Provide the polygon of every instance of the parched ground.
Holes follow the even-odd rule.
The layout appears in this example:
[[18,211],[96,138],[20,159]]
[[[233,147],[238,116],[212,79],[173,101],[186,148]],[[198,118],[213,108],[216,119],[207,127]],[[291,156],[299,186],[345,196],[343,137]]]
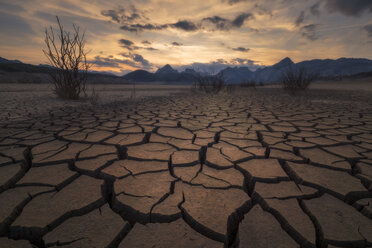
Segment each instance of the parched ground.
[[129,107],[118,104],[97,106],[66,106],[50,108],[46,114],[31,115],[21,120],[1,120],[0,129],[0,247],[160,247],[249,247],[372,247],[372,100],[370,92],[331,92],[313,90],[300,96],[290,96],[277,89],[239,90],[235,92],[215,95],[208,95],[196,93],[147,99]]

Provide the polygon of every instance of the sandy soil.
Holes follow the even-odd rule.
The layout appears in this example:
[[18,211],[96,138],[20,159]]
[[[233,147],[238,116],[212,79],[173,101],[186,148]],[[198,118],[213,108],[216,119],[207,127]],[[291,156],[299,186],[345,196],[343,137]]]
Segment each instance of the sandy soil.
[[[160,97],[145,98],[131,105],[121,101],[93,105],[84,104],[71,106],[51,99],[48,92],[27,92],[37,108],[44,109],[18,119],[1,120],[0,128],[0,247],[148,247],[202,247],[206,248],[225,247],[263,248],[272,247],[369,247],[372,243],[372,100],[368,91],[334,91],[313,89],[294,96],[277,89],[259,89],[239,89],[214,95],[209,95],[182,89],[177,95],[167,94]],[[27,98],[21,97],[22,105],[10,105],[9,110],[28,105]],[[11,94],[3,92],[1,97],[16,97]]]

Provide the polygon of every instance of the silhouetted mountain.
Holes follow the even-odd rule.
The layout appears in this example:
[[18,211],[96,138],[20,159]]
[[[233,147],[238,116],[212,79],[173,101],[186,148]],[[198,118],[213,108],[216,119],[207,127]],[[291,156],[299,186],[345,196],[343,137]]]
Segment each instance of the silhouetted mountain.
[[156,73],[152,73],[142,70],[137,70],[133,72],[131,72],[123,76],[124,79],[136,82],[153,82],[157,81],[159,82],[186,83],[190,83],[194,81],[196,72],[195,71],[181,72],[181,73],[174,69],[169,65],[168,64],[163,67],[158,69]]
[[221,70],[218,74],[218,76],[222,76],[228,83],[233,83],[238,82],[238,83],[246,81],[248,81],[248,78],[252,78],[253,72],[247,67],[233,67],[235,68],[228,67],[228,68]]
[[152,82],[157,81],[157,78],[155,74],[144,70],[138,70],[131,72],[123,76],[124,79],[136,82]]
[[372,60],[365,59],[341,58],[336,60],[328,59],[322,60],[318,59],[300,62],[295,65],[290,58],[286,58],[275,64],[264,68],[260,68],[253,72],[246,67],[242,67],[228,68],[223,70],[218,74],[223,76],[228,83],[233,84],[237,84],[249,81],[261,82],[266,83],[279,82],[283,76],[284,73],[294,67],[297,68],[304,68],[308,73],[317,75],[320,77],[333,77],[348,76],[372,71]]
[[167,74],[174,73],[178,73],[178,71],[174,69],[168,64],[164,66],[165,67],[159,68],[156,72],[156,74]]
[[4,64],[15,63],[23,63],[21,61],[17,60],[8,60],[4,58],[0,57],[0,64]]

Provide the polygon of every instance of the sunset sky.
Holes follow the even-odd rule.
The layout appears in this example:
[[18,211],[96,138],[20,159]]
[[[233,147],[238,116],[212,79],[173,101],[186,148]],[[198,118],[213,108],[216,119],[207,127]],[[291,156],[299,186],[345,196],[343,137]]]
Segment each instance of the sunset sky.
[[0,0],[0,57],[20,60],[26,63],[39,64],[47,61],[42,52],[45,26],[56,25],[55,15],[59,16],[65,28],[72,29],[72,22],[86,30],[89,60],[95,63],[94,70],[109,71],[121,75],[137,69],[144,69],[153,71],[167,63],[179,69],[190,67],[208,70],[217,70],[229,66],[247,66],[254,69],[260,66],[273,64],[288,56],[295,62],[317,58],[359,57],[372,59],[372,0],[191,0],[120,0],[108,1],[96,0]]

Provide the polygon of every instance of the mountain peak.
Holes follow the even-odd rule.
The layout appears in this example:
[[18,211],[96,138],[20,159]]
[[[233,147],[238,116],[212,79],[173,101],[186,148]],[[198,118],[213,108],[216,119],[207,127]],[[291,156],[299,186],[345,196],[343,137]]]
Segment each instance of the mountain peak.
[[272,66],[273,68],[278,69],[289,66],[293,65],[295,63],[288,57],[286,57],[276,64]]
[[158,69],[156,73],[157,74],[172,73],[177,73],[177,71],[172,68],[169,64],[167,64],[163,67]]

